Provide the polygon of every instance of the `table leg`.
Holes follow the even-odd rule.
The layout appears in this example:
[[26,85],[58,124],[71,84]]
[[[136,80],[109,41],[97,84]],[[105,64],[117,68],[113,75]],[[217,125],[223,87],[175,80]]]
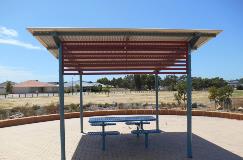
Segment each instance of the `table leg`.
[[146,132],[145,137],[145,148],[148,148],[148,134]]
[[140,122],[141,130],[143,130],[143,122],[142,121]]
[[103,132],[102,137],[102,150],[105,151],[105,126],[103,121],[102,130],[102,134]]
[[102,137],[102,150],[105,151],[105,134],[103,134]]
[[139,130],[139,126],[137,124],[137,137],[139,137],[139,132],[138,134]]

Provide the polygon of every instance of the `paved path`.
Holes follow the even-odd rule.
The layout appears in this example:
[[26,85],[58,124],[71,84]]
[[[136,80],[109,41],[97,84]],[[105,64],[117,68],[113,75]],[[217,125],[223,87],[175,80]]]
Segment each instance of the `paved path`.
[[[107,127],[107,130],[119,130],[123,134],[119,136],[107,137],[107,151],[103,152],[101,150],[101,137],[92,137],[85,135],[81,135],[79,132],[79,119],[73,119],[65,120],[66,124],[66,149],[67,159],[90,160],[156,160],[160,159],[167,160],[182,160],[186,159],[186,116],[160,116],[160,128],[165,132],[159,135],[151,135],[149,138],[150,145],[148,149],[144,149],[144,138],[142,137],[138,139],[129,133],[134,128],[131,126],[127,126],[121,123],[115,126],[111,126]],[[4,128],[0,128],[0,160],[60,160],[59,121],[53,121],[51,122],[47,122]],[[243,160],[243,121],[224,119],[220,118],[200,117],[193,117],[193,159],[198,160]],[[99,127],[91,127],[88,123],[88,118],[85,118],[85,131],[92,131],[99,130]],[[145,127],[149,128],[155,128],[155,122]]]

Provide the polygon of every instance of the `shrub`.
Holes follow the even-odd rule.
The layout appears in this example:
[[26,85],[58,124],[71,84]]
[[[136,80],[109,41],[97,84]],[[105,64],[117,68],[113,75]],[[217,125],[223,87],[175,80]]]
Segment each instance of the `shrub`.
[[0,118],[1,120],[6,119],[7,119],[9,114],[9,110],[5,109],[0,109]]
[[172,104],[171,102],[171,107],[174,108],[178,107],[178,105],[177,104],[173,102]]
[[192,108],[197,108],[198,106],[198,104],[196,103],[192,103]]
[[58,111],[59,105],[57,105],[53,103],[49,104],[51,105],[44,106],[44,108],[47,114],[54,114],[58,113]]
[[32,108],[35,112],[36,111],[40,109],[40,106],[36,105],[33,105]]
[[119,109],[124,109],[124,103],[119,103],[118,106]]
[[89,104],[84,104],[83,107],[84,110],[88,110],[88,108],[89,108],[94,104],[90,103],[87,103]]
[[75,112],[79,111],[79,107],[80,109],[79,104],[73,104],[73,103],[69,105],[70,110],[71,112]]
[[237,90],[243,90],[243,85],[238,85],[237,88]]
[[103,106],[105,108],[109,108],[107,107],[113,106],[111,104],[107,103],[106,102]]
[[25,106],[21,107],[15,107],[10,110],[10,114],[13,115],[21,113],[25,116],[27,116],[25,117],[31,116],[35,114],[35,112],[32,107],[28,107]]

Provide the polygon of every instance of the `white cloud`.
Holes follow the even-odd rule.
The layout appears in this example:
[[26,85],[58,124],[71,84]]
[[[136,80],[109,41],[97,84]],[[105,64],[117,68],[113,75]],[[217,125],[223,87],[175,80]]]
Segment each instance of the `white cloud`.
[[0,38],[0,44],[5,44],[18,46],[23,47],[29,49],[34,49],[41,50],[42,48],[38,46],[35,46],[29,43],[24,42],[14,39],[4,39]]
[[38,46],[33,45],[33,44],[21,41],[17,39],[18,35],[18,32],[16,30],[7,28],[2,26],[0,26],[0,44],[4,44],[17,46],[27,48],[25,49],[30,49],[41,50],[42,48]]
[[0,75],[3,75],[1,76],[0,77],[0,83],[8,80],[16,82],[20,82],[28,80],[32,80],[49,81],[55,81],[57,79],[58,75],[52,74],[54,75],[49,75],[47,74],[43,75],[35,73],[34,73],[30,70],[23,68],[19,67],[1,66],[0,67]]
[[4,36],[2,35],[12,37],[17,37],[18,35],[17,31],[13,29],[9,29],[5,27],[1,26],[0,27],[0,36]]

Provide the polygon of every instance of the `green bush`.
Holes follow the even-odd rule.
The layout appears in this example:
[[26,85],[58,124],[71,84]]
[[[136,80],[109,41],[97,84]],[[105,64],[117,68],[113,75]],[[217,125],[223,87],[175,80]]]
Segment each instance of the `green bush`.
[[198,106],[198,104],[196,103],[192,103],[192,108],[197,108]]
[[71,112],[78,112],[80,107],[79,108],[79,104],[75,104],[73,103],[69,105],[69,108]]
[[40,109],[41,107],[37,105],[33,105],[32,108],[35,112],[36,111]]
[[53,103],[49,104],[51,105],[44,106],[44,108],[47,114],[54,114],[58,113],[58,111],[59,105],[57,105]]
[[243,90],[243,86],[242,85],[238,85],[237,88],[237,90]]
[[21,113],[26,117],[30,116],[35,115],[35,112],[32,107],[28,107],[24,106],[22,107],[15,107],[10,110],[10,114],[13,115],[17,113]]
[[6,119],[8,118],[9,110],[7,109],[0,109],[0,118],[1,120]]

